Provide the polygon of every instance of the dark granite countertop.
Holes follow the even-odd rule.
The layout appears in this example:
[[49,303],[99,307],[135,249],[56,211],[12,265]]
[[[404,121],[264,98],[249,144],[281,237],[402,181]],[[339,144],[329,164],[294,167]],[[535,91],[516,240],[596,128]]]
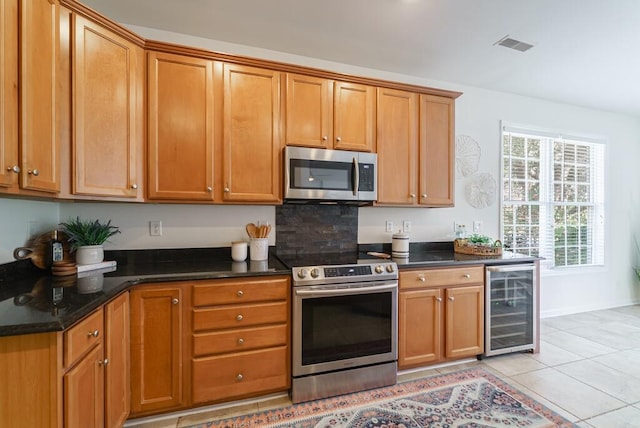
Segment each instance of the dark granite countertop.
[[116,270],[86,272],[76,275],[56,277],[45,271],[35,268],[29,260],[18,261],[0,266],[0,336],[6,336],[64,330],[133,285],[158,282],[229,278],[268,275],[290,275],[290,270],[271,254],[267,261],[249,261],[237,263],[231,260],[229,247],[209,249],[106,251],[104,260],[116,260],[117,266]]
[[[105,251],[105,260],[116,260],[117,268],[111,271],[94,271],[63,277],[53,277],[48,271],[38,270],[28,259],[0,265],[0,337],[24,334],[61,331],[68,328],[94,310],[134,285],[158,282],[247,277],[266,275],[291,275],[291,270],[275,254],[275,250],[271,247],[268,260],[263,262],[248,261],[239,263],[231,261],[230,248],[210,248],[206,249],[178,249]],[[446,267],[474,264],[485,265],[530,262],[540,259],[505,251],[502,256],[473,256],[455,253],[450,243],[411,243],[409,259],[393,259],[400,269]],[[354,260],[372,258],[365,253],[373,251],[391,254],[391,244],[366,244],[358,246],[358,254],[353,254]]]

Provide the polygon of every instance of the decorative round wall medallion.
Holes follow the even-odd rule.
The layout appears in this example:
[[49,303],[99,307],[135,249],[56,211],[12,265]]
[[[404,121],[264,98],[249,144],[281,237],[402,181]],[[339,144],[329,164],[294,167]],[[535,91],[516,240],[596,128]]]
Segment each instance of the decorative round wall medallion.
[[479,173],[470,177],[465,189],[466,198],[468,203],[473,207],[479,209],[485,208],[491,205],[495,202],[497,185],[495,180],[490,173]]
[[460,135],[456,137],[456,145],[455,149],[456,155],[456,177],[467,177],[477,172],[481,153],[480,145],[471,137],[466,135]]

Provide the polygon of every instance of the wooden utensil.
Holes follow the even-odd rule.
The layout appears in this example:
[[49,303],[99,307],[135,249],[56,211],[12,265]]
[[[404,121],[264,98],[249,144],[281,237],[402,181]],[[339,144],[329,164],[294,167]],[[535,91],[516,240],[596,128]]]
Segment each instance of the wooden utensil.
[[254,223],[250,223],[246,225],[246,231],[247,233],[250,238],[257,238],[258,236],[258,228]]
[[[50,253],[51,232],[47,232],[38,236],[26,247],[19,247],[14,250],[13,255],[16,260],[30,259],[35,266],[41,269],[46,269],[50,266],[51,262],[49,259]],[[69,254],[70,247],[68,243],[68,239],[67,235],[59,231],[58,234],[58,238],[63,244],[63,260],[68,261],[72,259]]]

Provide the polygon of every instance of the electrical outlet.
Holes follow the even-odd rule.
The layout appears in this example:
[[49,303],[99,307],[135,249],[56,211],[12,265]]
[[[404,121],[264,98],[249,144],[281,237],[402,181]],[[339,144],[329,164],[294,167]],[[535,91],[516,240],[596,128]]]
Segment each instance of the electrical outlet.
[[406,233],[410,233],[412,228],[412,222],[407,220],[404,220],[403,223],[403,232]]
[[482,230],[483,222],[479,220],[475,220],[473,223],[473,231],[476,233],[480,233]]
[[159,219],[155,221],[149,221],[149,235],[152,236],[162,236],[162,223]]
[[385,232],[393,233],[393,221],[387,220],[385,223]]

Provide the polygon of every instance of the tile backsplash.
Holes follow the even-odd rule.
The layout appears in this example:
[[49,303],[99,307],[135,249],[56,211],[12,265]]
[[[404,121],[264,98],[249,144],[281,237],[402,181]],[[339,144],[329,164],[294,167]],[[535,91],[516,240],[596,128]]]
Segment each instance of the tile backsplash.
[[325,252],[342,252],[357,251],[358,219],[358,207],[349,205],[304,205],[286,204],[276,207],[276,252],[281,255],[292,255]]

